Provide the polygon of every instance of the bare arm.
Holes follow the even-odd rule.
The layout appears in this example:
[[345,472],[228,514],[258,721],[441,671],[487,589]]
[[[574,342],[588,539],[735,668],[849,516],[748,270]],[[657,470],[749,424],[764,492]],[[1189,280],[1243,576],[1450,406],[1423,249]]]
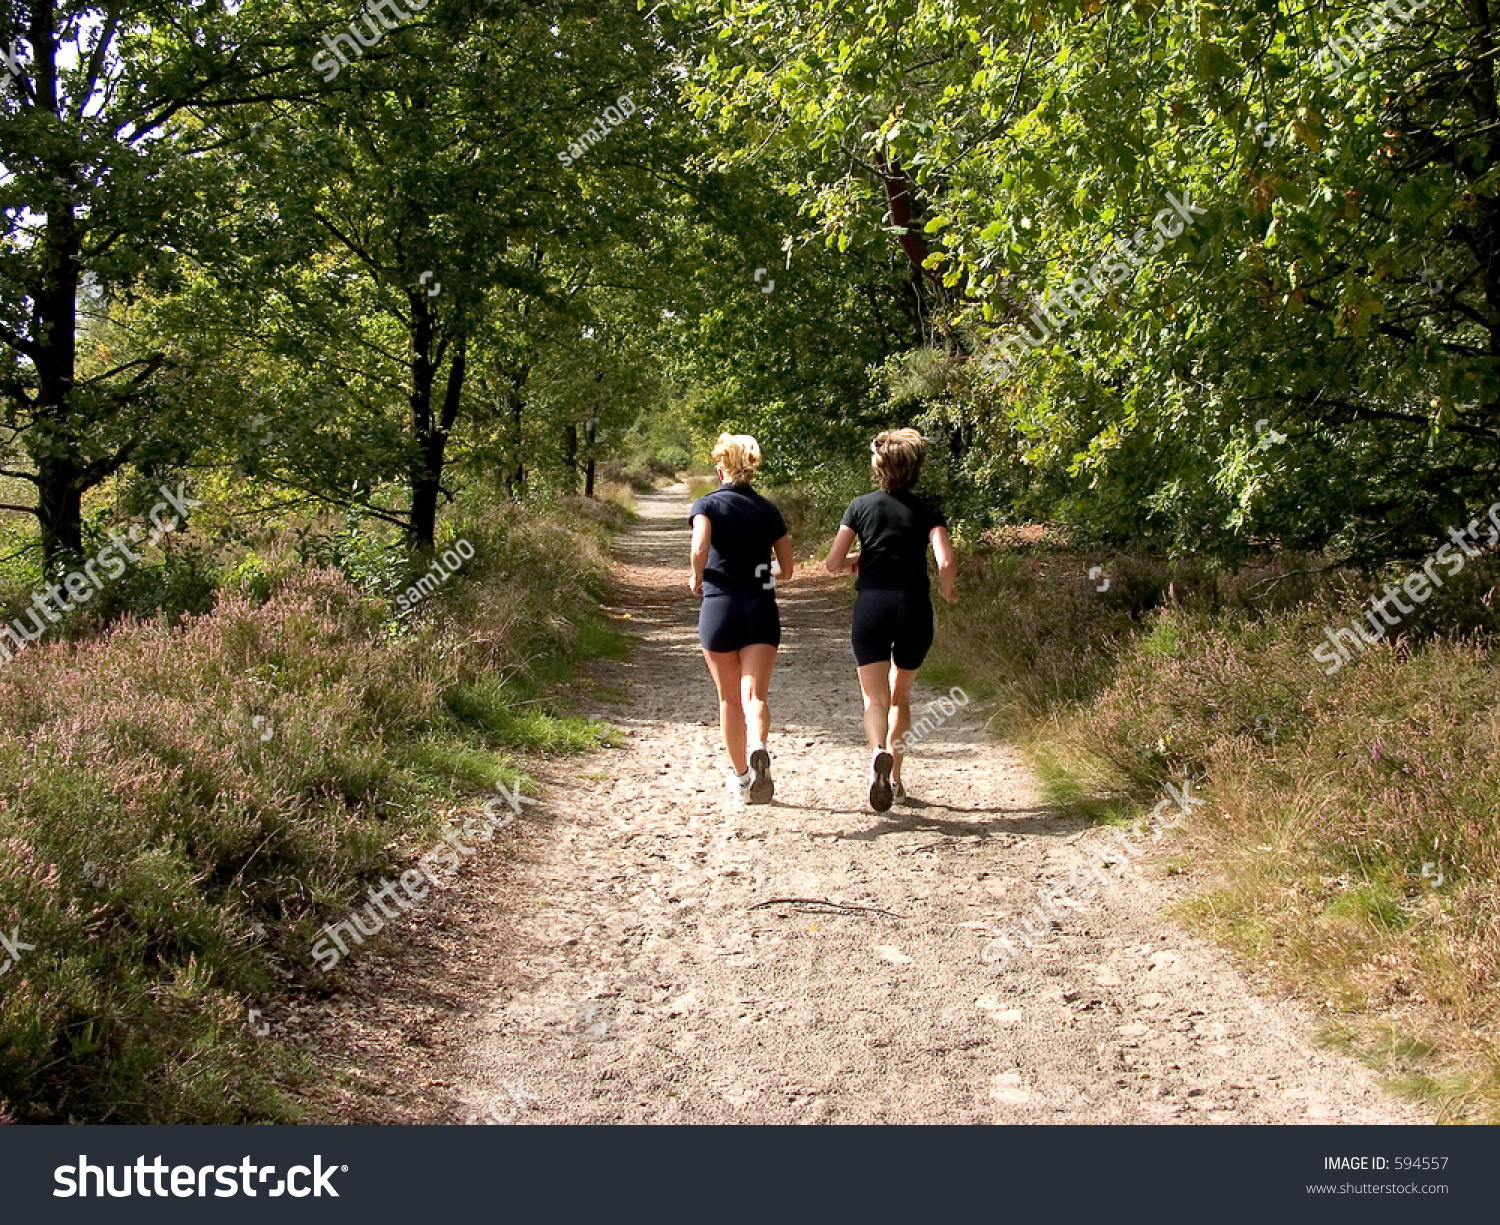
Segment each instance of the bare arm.
[[712,525],[707,515],[699,514],[693,519],[693,536],[691,550],[692,575],[690,581],[690,589],[695,596],[703,595],[703,579],[711,545]]
[[780,539],[774,542],[772,546],[780,576],[780,581],[784,582],[791,577],[794,566],[793,550],[790,541],[789,535],[783,535]]
[[956,578],[956,558],[946,526],[938,526],[933,529],[930,535],[931,543],[937,560],[940,592],[944,600],[950,604],[957,604],[958,598],[955,586]]
[[856,535],[854,529],[846,525],[842,525],[839,530],[824,564],[830,574],[852,573],[857,571],[858,557],[850,558],[848,553]]

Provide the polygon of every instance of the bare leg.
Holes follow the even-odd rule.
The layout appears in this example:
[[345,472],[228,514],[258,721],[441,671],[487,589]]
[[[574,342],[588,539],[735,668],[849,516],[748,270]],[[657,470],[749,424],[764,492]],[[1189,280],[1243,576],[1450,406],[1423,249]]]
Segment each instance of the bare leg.
[[883,662],[858,667],[858,674],[865,706],[863,724],[869,747],[873,750],[886,747],[891,704],[890,664]]
[[768,688],[778,649],[768,644],[753,644],[745,647],[739,652],[740,659],[743,708],[751,740],[763,744],[767,742],[770,724],[770,715],[768,703]]
[[895,673],[890,720],[890,738],[894,759],[892,775],[893,782],[900,783],[904,753],[905,739],[912,725],[910,706],[911,694],[917,674],[916,670],[907,670],[897,667]]
[[746,758],[746,724],[741,692],[741,665],[740,652],[715,653],[704,650],[704,656],[718,691],[721,729],[724,745],[737,775],[744,775],[748,768]]

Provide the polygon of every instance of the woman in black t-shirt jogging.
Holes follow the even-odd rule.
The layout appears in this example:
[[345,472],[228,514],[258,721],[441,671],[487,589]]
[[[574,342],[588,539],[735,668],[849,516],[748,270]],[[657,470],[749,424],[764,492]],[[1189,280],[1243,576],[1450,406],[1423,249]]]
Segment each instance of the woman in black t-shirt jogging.
[[722,487],[695,502],[689,516],[693,528],[691,592],[703,597],[699,618],[700,645],[718,692],[722,737],[734,770],[726,779],[726,791],[735,802],[769,802],[774,791],[767,743],[770,721],[767,692],[780,641],[780,625],[771,560],[774,555],[782,581],[790,577],[793,567],[792,550],[785,523],[777,507],[749,486],[762,460],[758,444],[752,436],[720,434],[713,455]]
[[[868,800],[875,812],[884,812],[907,795],[900,779],[906,738],[911,726],[910,696],[918,671],[933,641],[934,631],[926,558],[929,541],[937,558],[940,593],[949,604],[956,603],[956,562],[943,514],[911,493],[925,456],[926,441],[918,431],[908,428],[882,432],[872,443],[872,465],[878,490],[854,500],[849,507],[824,565],[831,574],[855,573],[857,593],[853,616],[852,641],[865,708],[864,728],[871,751]],[[851,557],[848,552],[857,536],[861,551]]]

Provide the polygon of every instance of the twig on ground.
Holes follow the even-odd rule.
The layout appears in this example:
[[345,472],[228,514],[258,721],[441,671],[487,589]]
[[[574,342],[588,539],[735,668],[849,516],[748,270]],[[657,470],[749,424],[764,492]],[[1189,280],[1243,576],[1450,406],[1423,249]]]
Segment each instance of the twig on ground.
[[748,908],[753,910],[780,904],[815,905],[848,912],[867,912],[884,914],[896,918],[905,918],[910,916],[901,915],[882,908],[835,902],[826,899],[808,898],[780,897],[765,900]]
[[965,838],[950,838],[937,839],[932,842],[921,844],[912,848],[910,854],[925,850],[937,848],[966,848],[978,846],[978,842]]

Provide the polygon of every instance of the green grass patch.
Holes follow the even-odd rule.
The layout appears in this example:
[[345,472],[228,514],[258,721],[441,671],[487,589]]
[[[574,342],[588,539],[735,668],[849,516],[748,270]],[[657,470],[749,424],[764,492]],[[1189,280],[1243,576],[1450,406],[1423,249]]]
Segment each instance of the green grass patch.
[[502,745],[535,752],[576,753],[619,742],[618,731],[594,720],[552,714],[542,706],[543,698],[521,696],[519,691],[527,688],[514,681],[490,679],[453,690],[446,697],[448,708],[463,725]]
[[922,665],[921,680],[924,686],[947,691],[955,687],[961,688],[973,699],[989,696],[993,688],[982,680],[971,675],[960,660],[934,654]]
[[1342,893],[1329,902],[1321,916],[1333,919],[1351,919],[1375,925],[1389,932],[1398,932],[1406,925],[1402,910],[1401,899],[1387,888],[1374,883],[1366,883]]
[[611,627],[602,617],[590,615],[580,619],[578,629],[578,639],[574,649],[574,657],[578,660],[593,660],[597,659],[623,661],[629,658],[632,642],[630,636]]

